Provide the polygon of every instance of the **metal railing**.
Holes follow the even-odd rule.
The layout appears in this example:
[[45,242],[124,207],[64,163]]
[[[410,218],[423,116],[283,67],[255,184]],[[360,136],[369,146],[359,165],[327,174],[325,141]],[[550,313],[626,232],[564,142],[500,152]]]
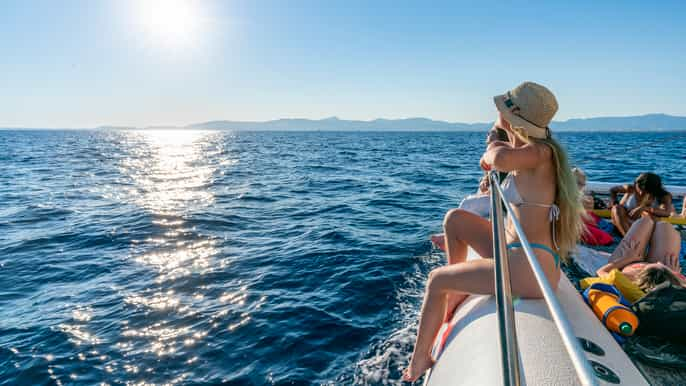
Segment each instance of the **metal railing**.
[[504,385],[519,385],[523,383],[520,372],[519,353],[516,336],[516,330],[510,280],[509,259],[506,245],[502,204],[504,204],[537,282],[541,290],[543,297],[553,319],[581,383],[585,385],[598,385],[594,372],[570,324],[533,251],[519,222],[514,213],[510,204],[504,197],[500,186],[497,172],[493,171],[489,174],[491,204],[491,217],[493,236],[493,253],[495,268],[495,291],[499,328]]

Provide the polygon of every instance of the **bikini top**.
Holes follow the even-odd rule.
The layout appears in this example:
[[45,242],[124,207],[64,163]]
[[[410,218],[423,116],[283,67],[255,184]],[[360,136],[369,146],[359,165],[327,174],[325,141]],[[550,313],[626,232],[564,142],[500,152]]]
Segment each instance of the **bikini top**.
[[509,173],[508,174],[501,184],[504,197],[514,206],[519,207],[527,206],[532,207],[538,207],[549,208],[549,214],[548,218],[552,225],[552,239],[554,248],[559,250],[556,239],[555,225],[560,215],[560,208],[555,204],[545,204],[529,202],[524,201],[516,186],[513,174]]

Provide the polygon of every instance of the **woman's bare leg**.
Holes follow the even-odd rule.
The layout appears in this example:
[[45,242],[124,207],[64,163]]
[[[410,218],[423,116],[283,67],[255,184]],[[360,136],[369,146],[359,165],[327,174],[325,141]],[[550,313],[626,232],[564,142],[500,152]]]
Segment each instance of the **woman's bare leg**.
[[[442,316],[446,305],[446,294],[453,293],[461,295],[474,294],[494,294],[494,261],[490,259],[480,259],[465,262],[461,264],[450,265],[437,268],[430,273],[421,312],[417,338],[415,346],[409,366],[403,373],[403,380],[414,381],[433,365],[431,354],[432,345],[443,322]],[[512,253],[510,257],[513,293],[529,298],[537,298],[541,296],[538,286],[530,267],[526,261],[526,257],[519,253]],[[554,275],[558,270],[552,268],[554,264],[551,257],[547,257],[548,263],[547,271]]]
[[631,220],[626,209],[623,205],[614,205],[611,210],[611,219],[613,224],[617,229],[622,236],[626,235],[629,229],[632,224]]
[[677,271],[680,271],[680,265],[678,260],[681,244],[681,240],[679,232],[670,224],[666,222],[658,222],[655,227],[650,243],[650,248],[648,254],[648,262],[660,262]]
[[493,293],[493,260],[476,260],[460,264],[444,266],[433,270],[429,275],[424,300],[422,306],[417,338],[411,360],[407,368],[403,373],[403,379],[407,381],[413,381],[419,378],[428,369],[434,364],[431,355],[431,348],[438,332],[443,322],[443,316],[445,312],[447,295],[450,293],[460,295],[464,295],[469,292],[476,293]]
[[[469,245],[481,256],[487,258],[492,256],[492,249],[491,222],[470,212],[460,209],[454,209],[447,212],[444,221],[444,243],[448,264],[454,264],[464,262],[466,259]],[[455,293],[447,293],[446,298],[447,304],[445,310],[444,317],[444,321],[449,321],[452,317],[454,310],[466,299],[467,295]]]
[[649,217],[642,217],[635,221],[628,230],[618,246],[613,252],[609,261],[614,261],[621,258],[628,257],[634,257],[638,256],[643,257],[654,228],[654,221]]
[[446,213],[444,221],[444,234],[448,264],[453,264],[463,262],[466,260],[468,246],[471,246],[481,257],[492,257],[492,249],[491,222],[473,213],[460,209],[452,209]]

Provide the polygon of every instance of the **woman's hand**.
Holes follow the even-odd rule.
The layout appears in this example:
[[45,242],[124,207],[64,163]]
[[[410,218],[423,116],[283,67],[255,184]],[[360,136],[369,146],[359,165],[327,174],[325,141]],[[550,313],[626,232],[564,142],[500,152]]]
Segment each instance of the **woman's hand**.
[[486,175],[481,180],[479,185],[479,189],[481,193],[485,193],[489,192],[490,186],[489,180]]
[[633,219],[637,219],[646,209],[646,208],[642,206],[638,206],[630,211],[629,213],[629,217]]
[[489,171],[493,168],[492,167],[485,159],[483,155],[480,160],[480,164],[481,168],[485,171]]
[[672,270],[676,272],[680,272],[680,268],[679,257],[675,254],[671,253],[666,256],[665,257],[665,265]]

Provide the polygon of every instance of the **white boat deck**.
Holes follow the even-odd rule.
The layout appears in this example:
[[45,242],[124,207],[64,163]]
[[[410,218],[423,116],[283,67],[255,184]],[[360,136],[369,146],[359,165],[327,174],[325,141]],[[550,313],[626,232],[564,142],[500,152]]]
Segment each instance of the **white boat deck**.
[[[470,296],[456,312],[451,323],[453,327],[447,335],[445,349],[437,356],[437,361],[426,381],[426,385],[503,385],[500,358],[500,348],[498,340],[498,325],[494,296]],[[521,371],[527,385],[572,385],[580,383],[555,325],[543,300],[520,300],[515,303],[517,336],[520,351]],[[577,336],[592,342],[603,350],[603,355],[587,352],[587,358],[598,364],[597,368],[607,373],[605,379],[598,378],[600,385],[622,384],[627,385],[648,385],[646,379],[587,306],[566,276],[562,275],[557,292],[559,300]],[[447,324],[437,338],[439,344],[447,328]],[[479,258],[471,249],[469,258]]]

